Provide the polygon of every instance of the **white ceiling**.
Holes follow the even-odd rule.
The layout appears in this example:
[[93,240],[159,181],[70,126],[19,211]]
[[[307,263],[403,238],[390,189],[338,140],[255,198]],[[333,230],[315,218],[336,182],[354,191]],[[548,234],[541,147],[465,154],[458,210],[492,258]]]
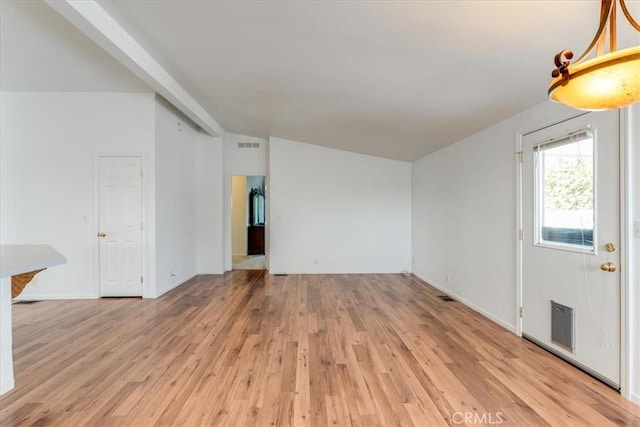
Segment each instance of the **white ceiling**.
[[[273,136],[400,160],[413,160],[450,144],[545,100],[554,54],[567,47],[579,54],[589,43],[597,24],[600,1],[424,1],[420,2],[310,1],[102,1],[98,2],[145,50],[181,84],[227,132],[263,137]],[[60,17],[45,16],[40,3],[5,18],[5,6],[2,10],[2,63],[7,57],[17,65],[2,68],[2,89],[27,90],[65,90],[63,81],[74,81],[79,66],[92,71],[84,74],[108,86],[131,87],[123,90],[144,90],[145,84],[108,62],[96,46]],[[48,68],[18,72],[19,61],[26,48],[41,59],[41,65],[56,63],[69,74],[62,76]],[[620,46],[630,46],[640,42],[619,13]],[[17,39],[4,41],[6,25],[21,36]],[[634,15],[640,18],[640,1],[630,1]],[[55,78],[51,89],[44,89],[49,71]],[[63,52],[52,58],[51,47]]]

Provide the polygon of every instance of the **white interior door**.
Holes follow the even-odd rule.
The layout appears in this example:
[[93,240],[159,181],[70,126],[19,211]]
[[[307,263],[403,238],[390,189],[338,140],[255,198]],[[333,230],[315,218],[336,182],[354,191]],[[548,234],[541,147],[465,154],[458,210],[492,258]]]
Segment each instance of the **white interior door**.
[[140,157],[99,157],[99,280],[101,296],[142,296],[142,170]]
[[523,268],[522,273],[523,335],[588,371],[618,389],[620,382],[620,267],[619,244],[620,240],[619,217],[619,120],[617,111],[587,114],[523,136],[522,214],[523,218]]

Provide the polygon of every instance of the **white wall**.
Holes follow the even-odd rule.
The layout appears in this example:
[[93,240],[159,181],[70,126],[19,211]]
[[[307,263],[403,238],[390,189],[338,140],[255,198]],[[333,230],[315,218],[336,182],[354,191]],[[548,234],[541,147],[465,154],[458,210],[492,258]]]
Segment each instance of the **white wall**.
[[224,238],[225,234],[224,213],[224,197],[223,142],[219,137],[213,138],[206,134],[199,132],[200,141],[196,151],[196,200],[197,206],[196,213],[198,228],[198,238],[197,265],[199,274],[220,274],[224,272]]
[[156,96],[156,118],[155,122],[156,162],[156,295],[161,295],[197,274],[197,226],[195,213],[196,201],[195,187],[196,179],[195,173],[196,149],[199,139],[197,129],[191,122],[178,113],[160,97]]
[[[21,295],[21,299],[60,298],[93,298],[98,296],[97,255],[97,215],[94,196],[94,169],[98,155],[130,154],[143,156],[144,182],[145,227],[154,228],[154,158],[154,99],[152,94],[114,93],[31,93],[1,92],[0,97],[1,122],[0,139],[0,243],[48,243],[67,257],[67,264],[47,270],[37,275]],[[147,273],[154,270],[151,258],[146,267]],[[148,247],[153,244],[150,233],[146,233]]]
[[222,256],[219,244],[222,240],[220,211],[222,194],[221,187],[221,140],[209,137],[198,130],[197,126],[161,98],[157,96],[155,129],[156,144],[156,296],[161,295],[200,273],[220,273]]
[[516,187],[517,183],[516,134],[527,132],[581,113],[563,106],[549,102],[545,102],[413,163],[413,221],[412,230],[414,273],[428,282],[443,289],[509,329],[516,331],[517,317],[516,249],[517,212]]
[[271,225],[270,244],[270,272],[275,273],[356,273],[399,272],[410,269],[411,251],[411,163],[379,158],[286,140],[270,138],[270,213],[267,222]]
[[247,193],[247,176],[232,176],[232,196],[231,205],[232,217],[232,255],[247,255],[247,202],[248,198]]
[[[224,136],[225,164],[225,170],[228,177],[235,175],[256,176],[263,176],[267,175],[268,152],[268,140],[266,139],[235,134],[227,134]],[[259,148],[239,148],[237,144],[243,142],[259,143]]]

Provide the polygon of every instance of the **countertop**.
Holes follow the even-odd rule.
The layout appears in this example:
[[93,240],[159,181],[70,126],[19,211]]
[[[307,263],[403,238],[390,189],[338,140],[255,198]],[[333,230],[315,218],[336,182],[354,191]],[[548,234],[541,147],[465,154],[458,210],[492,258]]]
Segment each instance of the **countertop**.
[[49,245],[43,244],[9,244],[5,245],[0,245],[0,277],[7,277],[63,264],[67,261],[65,257],[55,249]]

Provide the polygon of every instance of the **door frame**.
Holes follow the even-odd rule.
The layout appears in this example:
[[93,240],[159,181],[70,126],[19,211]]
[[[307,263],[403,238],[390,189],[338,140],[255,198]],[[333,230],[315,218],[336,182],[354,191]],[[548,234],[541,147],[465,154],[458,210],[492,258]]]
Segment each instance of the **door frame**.
[[[631,214],[629,205],[627,201],[631,177],[628,164],[631,139],[630,124],[630,113],[628,109],[618,109],[618,126],[620,139],[619,144],[619,212],[620,248],[620,373],[620,393],[624,398],[630,399],[630,391],[629,387],[631,383],[629,364],[631,355],[631,349],[630,345],[633,341],[630,335],[631,307],[630,291],[628,283],[628,269],[631,261],[628,250],[631,237],[628,232],[627,221]],[[558,117],[558,120],[538,128],[516,133],[515,143],[516,149],[515,154],[516,172],[516,228],[515,232],[516,240],[516,298],[514,310],[516,317],[516,334],[521,337],[523,333],[523,319],[520,315],[523,299],[523,241],[520,237],[521,232],[524,228],[522,203],[523,197],[523,166],[522,157],[524,136],[569,120],[588,114],[597,114],[597,112],[584,112],[575,110],[575,114],[565,117]]]
[[224,256],[223,263],[225,272],[232,271],[232,181],[232,176],[263,176],[265,179],[265,271],[269,272],[270,234],[270,183],[268,174],[258,174],[236,173],[227,172],[224,185],[224,203],[225,207],[224,230]]
[[141,182],[142,202],[141,207],[141,211],[143,226],[141,240],[141,269],[143,277],[142,290],[142,298],[155,298],[155,289],[150,286],[154,281],[151,275],[151,264],[149,256],[148,241],[151,235],[148,231],[153,227],[152,223],[153,221],[149,216],[147,197],[147,192],[149,180],[151,174],[147,173],[147,159],[144,153],[140,152],[113,153],[109,152],[94,153],[93,166],[93,224],[91,232],[93,237],[95,237],[93,248],[93,270],[94,286],[93,286],[95,298],[101,298],[100,287],[100,256],[99,241],[97,237],[100,226],[99,208],[100,196],[100,158],[105,157],[136,157],[140,158],[142,175]]

